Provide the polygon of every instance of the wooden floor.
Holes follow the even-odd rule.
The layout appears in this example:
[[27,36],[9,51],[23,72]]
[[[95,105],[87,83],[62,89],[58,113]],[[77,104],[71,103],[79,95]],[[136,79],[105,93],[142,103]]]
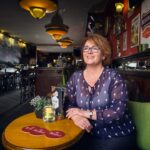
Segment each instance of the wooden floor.
[[[2,133],[7,125],[13,120],[18,117],[26,113],[33,111],[33,109],[30,105],[30,103],[29,105],[30,100],[20,103],[20,99],[21,99],[20,95],[20,91],[18,90],[14,90],[16,91],[12,91],[2,95],[0,95],[0,138],[2,135]],[[4,150],[4,148],[2,146],[1,139],[0,141],[0,150]]]

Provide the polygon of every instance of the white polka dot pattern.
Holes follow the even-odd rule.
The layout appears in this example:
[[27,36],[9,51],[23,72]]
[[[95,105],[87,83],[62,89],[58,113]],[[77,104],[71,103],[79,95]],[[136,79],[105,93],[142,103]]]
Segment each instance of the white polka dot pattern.
[[[71,77],[67,84],[67,96],[69,100],[68,108],[71,107],[78,107],[85,110],[94,109],[96,110],[97,120],[92,120],[91,122],[93,126],[91,133],[92,134],[102,138],[104,137],[107,138],[111,138],[113,137],[129,135],[134,132],[135,128],[127,109],[126,108],[126,103],[128,99],[128,92],[127,92],[125,83],[120,74],[118,74],[115,70],[111,69],[107,69],[105,68],[100,77],[95,84],[94,87],[90,87],[84,78],[83,73],[82,71],[75,72]],[[88,90],[91,89],[90,91]]]

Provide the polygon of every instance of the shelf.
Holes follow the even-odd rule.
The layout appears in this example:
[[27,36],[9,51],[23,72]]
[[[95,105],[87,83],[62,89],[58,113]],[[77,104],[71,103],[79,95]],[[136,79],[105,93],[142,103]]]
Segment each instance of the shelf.
[[146,71],[136,70],[119,70],[118,68],[118,72],[125,75],[130,76],[135,76],[137,77],[148,78],[149,80],[150,76],[150,71]]
[[117,58],[112,61],[126,61],[140,58],[148,58],[149,57],[150,59],[150,48],[148,48],[148,49],[142,52],[139,52],[139,53],[128,56]]
[[112,67],[116,68],[125,80],[127,84],[129,99],[136,100],[143,102],[145,102],[149,101],[150,94],[149,90],[150,92],[149,84],[150,86],[150,49],[146,49],[148,50],[139,53],[124,57],[121,57],[113,60]]

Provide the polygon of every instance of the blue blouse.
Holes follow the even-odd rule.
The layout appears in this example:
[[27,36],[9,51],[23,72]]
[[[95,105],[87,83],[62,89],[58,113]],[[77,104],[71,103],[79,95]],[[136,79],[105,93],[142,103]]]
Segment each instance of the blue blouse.
[[[128,95],[125,82],[124,81],[121,76],[116,70],[108,68],[105,68],[102,73],[101,75],[95,84],[94,87],[90,87],[84,78],[83,73],[83,71],[78,71],[74,73],[73,74],[69,80],[67,84],[67,89],[66,93],[69,100],[68,108],[75,107],[85,110],[91,110],[95,109],[96,111],[97,116],[97,120],[90,120],[90,121],[93,126],[93,128],[90,133],[94,136],[101,138],[109,138],[129,135],[133,134],[135,130],[135,127],[127,108]],[[89,86],[90,88],[92,90],[89,90]]]

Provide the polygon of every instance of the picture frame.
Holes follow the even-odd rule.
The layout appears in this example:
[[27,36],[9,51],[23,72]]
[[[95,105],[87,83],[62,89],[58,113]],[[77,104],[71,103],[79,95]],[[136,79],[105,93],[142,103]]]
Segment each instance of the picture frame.
[[140,30],[140,14],[139,14],[133,18],[131,22],[131,41],[130,39],[131,43],[129,44],[131,44],[131,48],[133,48],[139,45]]

